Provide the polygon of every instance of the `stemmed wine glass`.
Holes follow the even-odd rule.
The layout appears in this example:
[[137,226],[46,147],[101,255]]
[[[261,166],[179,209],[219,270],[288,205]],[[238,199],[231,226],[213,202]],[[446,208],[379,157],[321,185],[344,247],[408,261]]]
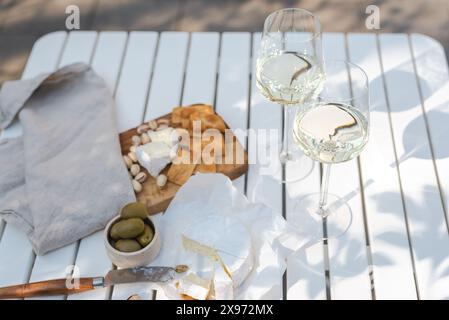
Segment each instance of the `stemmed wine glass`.
[[[307,213],[315,220],[317,225],[321,225],[324,218],[327,224],[327,233],[323,238],[335,238],[345,233],[351,224],[352,216],[350,207],[342,197],[328,193],[329,177],[332,164],[350,160],[359,155],[368,141],[369,131],[369,86],[368,79],[364,71],[358,66],[350,62],[337,60],[326,60],[325,67],[326,78],[323,84],[323,88],[315,102],[298,111],[294,123],[293,133],[295,141],[305,154],[323,165],[323,173],[320,193],[313,193],[305,196],[297,201],[294,211],[300,213]],[[300,228],[305,228],[301,222],[293,223]]]
[[302,105],[315,98],[321,90],[324,79],[320,21],[312,14],[305,10],[294,8],[289,8],[275,11],[266,18],[256,65],[256,84],[262,94],[269,100],[282,106],[284,111],[282,151],[279,156],[280,163],[289,169],[288,179],[284,178],[282,182],[290,182],[299,180],[310,172],[313,162],[309,162],[310,169],[299,167],[305,163],[301,160],[302,152],[296,147],[297,154],[290,146],[290,139],[292,132],[290,127],[291,115],[295,110],[293,106]]

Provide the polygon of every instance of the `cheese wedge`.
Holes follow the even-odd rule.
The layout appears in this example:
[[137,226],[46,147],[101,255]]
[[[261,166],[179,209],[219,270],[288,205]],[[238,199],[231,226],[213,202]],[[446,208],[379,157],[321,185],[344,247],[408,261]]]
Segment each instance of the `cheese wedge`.
[[198,300],[206,300],[210,293],[211,287],[211,281],[200,277],[194,273],[189,273],[188,275],[180,279],[178,283],[178,291],[181,296],[187,296],[188,298],[192,298]]
[[240,286],[252,270],[254,264],[254,260],[250,234],[247,229],[238,219],[219,215],[212,215],[187,227],[182,234],[183,244],[184,248],[197,253],[208,258],[213,261],[218,261],[222,267],[224,271],[232,281],[234,288]]
[[176,156],[175,147],[171,147],[164,142],[158,141],[154,141],[138,147],[137,146],[136,153],[139,164],[146,168],[150,175],[156,178],[162,170],[172,161],[173,151]]
[[148,131],[148,135],[150,138],[152,143],[153,142],[161,142],[166,144],[167,146],[172,147],[178,143],[178,136],[175,129],[171,127],[167,127],[167,128],[157,131]]

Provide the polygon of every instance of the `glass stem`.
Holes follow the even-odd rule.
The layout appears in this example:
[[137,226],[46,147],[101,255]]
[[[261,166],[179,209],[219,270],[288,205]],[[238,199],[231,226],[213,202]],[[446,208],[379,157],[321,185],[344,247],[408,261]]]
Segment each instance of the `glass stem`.
[[320,190],[319,213],[323,218],[327,217],[328,213],[326,209],[325,208],[327,204],[329,180],[330,174],[331,164],[322,163],[323,172]]
[[290,108],[284,105],[283,106],[283,140],[281,154],[280,153],[281,162],[284,163],[287,161],[290,155],[289,152],[289,133],[290,135],[289,126],[290,122],[289,121],[289,114]]

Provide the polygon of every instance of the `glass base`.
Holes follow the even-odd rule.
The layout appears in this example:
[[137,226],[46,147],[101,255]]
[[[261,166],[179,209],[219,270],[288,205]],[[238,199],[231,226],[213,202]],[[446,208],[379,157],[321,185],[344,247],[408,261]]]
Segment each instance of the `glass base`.
[[291,183],[299,181],[307,177],[312,171],[316,162],[311,159],[303,154],[299,155],[290,155],[283,159],[281,153],[280,157],[280,161],[284,170],[283,174],[277,175],[282,178],[281,183]]
[[298,199],[293,209],[293,212],[289,214],[288,219],[300,234],[310,239],[321,239],[325,240],[340,237],[345,234],[350,227],[352,222],[352,213],[351,209],[344,199],[332,194],[328,194],[327,205],[323,211],[319,210],[320,193],[313,193]]
[[258,171],[260,175],[268,177],[281,184],[284,183],[291,183],[299,181],[307,177],[312,171],[315,165],[315,161],[310,158],[306,156],[300,151],[300,152],[285,154],[281,153],[279,156],[278,161],[267,168],[262,168]]

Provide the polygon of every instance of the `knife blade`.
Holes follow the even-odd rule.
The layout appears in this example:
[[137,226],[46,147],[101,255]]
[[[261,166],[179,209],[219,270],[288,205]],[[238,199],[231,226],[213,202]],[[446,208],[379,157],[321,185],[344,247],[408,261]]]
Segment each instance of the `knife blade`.
[[166,282],[174,278],[176,273],[175,269],[171,267],[137,267],[135,268],[121,269],[113,270],[109,271],[104,278],[103,285],[106,287],[111,285],[127,283],[142,282]]

